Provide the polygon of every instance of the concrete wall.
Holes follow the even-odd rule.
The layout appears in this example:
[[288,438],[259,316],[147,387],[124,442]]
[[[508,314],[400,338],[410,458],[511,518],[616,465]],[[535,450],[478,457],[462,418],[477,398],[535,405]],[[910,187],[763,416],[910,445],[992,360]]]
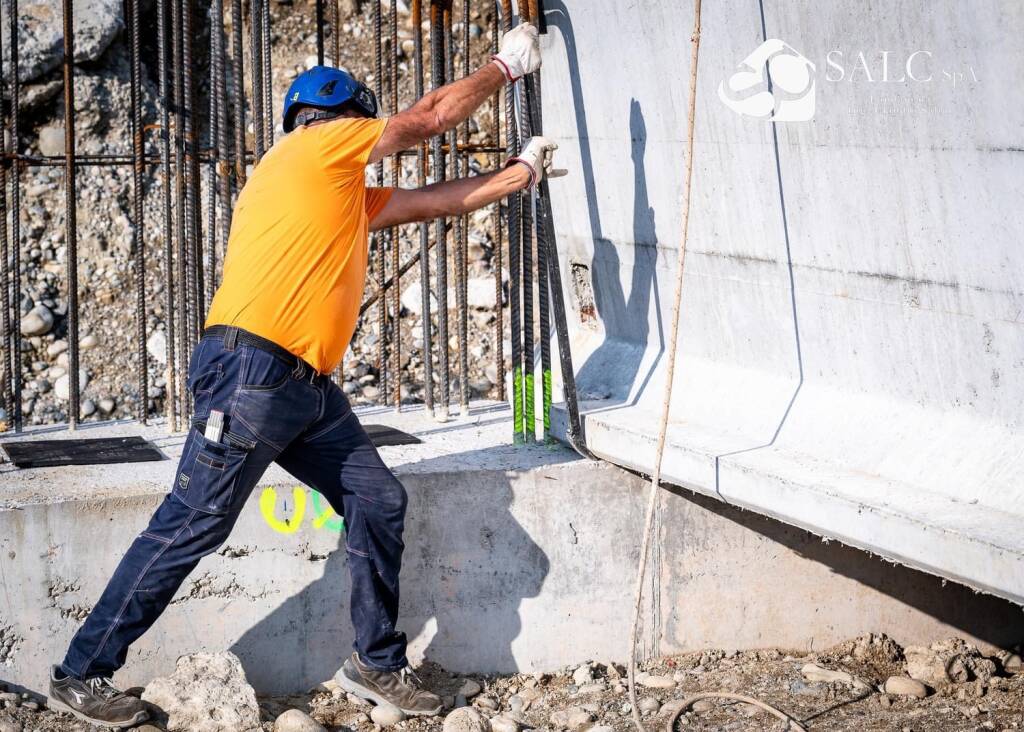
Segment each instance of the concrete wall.
[[[733,0],[704,4],[696,118],[693,194],[677,370],[665,471],[668,480],[1004,597],[1024,603],[1024,443],[1019,427],[1024,390],[1024,163],[1024,109],[1014,81],[1024,72],[1024,6],[1016,2],[855,3]],[[551,186],[579,388],[586,400],[588,444],[599,457],[649,472],[664,386],[664,367],[680,229],[693,6],[691,1],[545,0],[548,31],[543,40],[545,133],[559,141],[559,165],[572,173]],[[733,74],[765,38],[790,44],[780,55],[807,73],[806,86],[790,88],[789,98],[816,97],[812,120],[774,123],[735,111],[751,93],[728,87]],[[755,62],[756,87],[771,101],[763,69]],[[779,76],[773,86],[776,102],[785,96]]]
[[[625,659],[645,488],[638,477],[607,464],[575,461],[517,472],[448,470],[440,460],[402,473],[410,498],[400,626],[412,637],[412,660],[428,658],[454,670],[473,672],[551,669],[589,659]],[[988,644],[1006,645],[1024,637],[1019,608],[834,544],[824,544],[806,532],[702,498],[665,492],[660,511],[660,534],[649,603],[658,619],[644,633],[644,650],[665,652],[704,647],[743,648],[777,645],[797,649],[819,648],[863,632],[886,631],[902,642],[923,642],[959,633]],[[301,522],[270,528],[254,495],[223,551],[203,561],[154,628],[133,648],[117,681],[130,686],[170,672],[178,655],[199,650],[233,650],[241,657],[251,682],[260,690],[297,691],[329,678],[351,650],[346,560],[338,532],[313,528],[309,507]],[[15,638],[14,645],[0,656],[0,679],[44,691],[48,664],[56,662],[136,532],[142,529],[161,496],[145,494],[28,504],[0,510],[0,638]],[[277,520],[296,519],[291,481],[275,479],[260,487],[277,486]]]

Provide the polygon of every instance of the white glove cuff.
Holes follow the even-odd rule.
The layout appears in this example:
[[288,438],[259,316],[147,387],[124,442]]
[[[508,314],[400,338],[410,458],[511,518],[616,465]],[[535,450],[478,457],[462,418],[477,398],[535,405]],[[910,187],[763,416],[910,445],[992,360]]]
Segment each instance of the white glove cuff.
[[509,63],[498,54],[496,54],[491,57],[492,61],[496,63],[509,83],[519,80],[522,76],[521,72],[517,77],[509,64]]

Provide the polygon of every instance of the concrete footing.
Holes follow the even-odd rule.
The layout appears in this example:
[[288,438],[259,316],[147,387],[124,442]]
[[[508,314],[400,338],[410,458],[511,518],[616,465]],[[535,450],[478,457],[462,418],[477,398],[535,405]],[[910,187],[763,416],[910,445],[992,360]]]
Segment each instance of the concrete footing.
[[[549,669],[588,659],[625,659],[647,483],[635,475],[605,463],[580,460],[563,448],[511,448],[508,413],[501,406],[478,404],[468,418],[441,425],[419,412],[361,411],[363,423],[389,423],[421,436],[424,445],[381,449],[410,492],[401,625],[410,638],[412,661],[428,658],[454,670],[475,672]],[[665,490],[661,497],[650,590],[644,652],[665,653],[704,647],[816,649],[864,632],[885,632],[906,645],[958,634],[992,647],[1024,639],[1022,608],[905,567],[895,566],[838,543],[825,544],[809,533],[689,492]],[[202,562],[156,625],[131,651],[117,682],[130,686],[170,672],[177,656],[186,652],[230,649],[241,658],[251,681],[261,691],[296,691],[329,678],[350,651],[352,637],[348,614],[348,577],[338,518],[326,511],[326,503],[281,471],[271,469],[252,497],[226,546]],[[132,431],[153,437],[170,459],[162,463],[17,471],[0,465],[0,679],[43,691],[48,664],[58,661],[124,551],[163,497],[183,439],[156,428],[121,425],[81,430],[81,437]]]

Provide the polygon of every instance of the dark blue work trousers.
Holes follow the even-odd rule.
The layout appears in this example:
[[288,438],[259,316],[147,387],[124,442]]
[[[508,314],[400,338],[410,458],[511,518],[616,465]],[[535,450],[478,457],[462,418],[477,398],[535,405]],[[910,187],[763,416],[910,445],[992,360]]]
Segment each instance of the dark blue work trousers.
[[[380,670],[396,670],[406,666],[406,636],[396,630],[404,519],[407,503],[406,491],[381,459],[341,390],[326,376],[310,376],[311,370],[253,346],[225,342],[225,337],[204,336],[194,352],[189,366],[188,387],[194,399],[194,417],[171,489],[146,528],[133,542],[94,608],[73,639],[62,665],[63,672],[78,678],[109,676],[124,664],[129,646],[152,626],[200,559],[218,549],[227,539],[251,491],[272,461],[325,496],[334,510],[345,519],[347,552],[351,578],[351,618],[355,632],[355,647],[364,663]],[[223,439],[213,443],[204,437],[203,428],[212,408],[225,414]]]

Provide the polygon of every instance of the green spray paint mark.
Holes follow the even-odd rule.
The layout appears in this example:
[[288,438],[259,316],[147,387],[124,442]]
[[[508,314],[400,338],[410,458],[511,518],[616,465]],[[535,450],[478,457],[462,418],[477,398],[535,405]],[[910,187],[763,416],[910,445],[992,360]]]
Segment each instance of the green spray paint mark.
[[524,434],[523,423],[522,373],[520,367],[516,366],[513,370],[513,434],[514,444],[524,444],[525,440]]
[[524,428],[526,441],[531,443],[535,441],[535,407],[534,376],[532,371],[526,374],[525,379],[525,411]]
[[343,517],[339,516],[329,504],[325,506],[323,504],[324,498],[318,491],[311,491],[312,501],[315,514],[313,521],[314,528],[322,528],[335,533],[343,533],[345,526]]
[[545,369],[542,374],[543,412],[543,422],[544,440],[545,444],[551,444],[555,441],[551,434],[551,416],[552,394],[552,374],[550,369]]

